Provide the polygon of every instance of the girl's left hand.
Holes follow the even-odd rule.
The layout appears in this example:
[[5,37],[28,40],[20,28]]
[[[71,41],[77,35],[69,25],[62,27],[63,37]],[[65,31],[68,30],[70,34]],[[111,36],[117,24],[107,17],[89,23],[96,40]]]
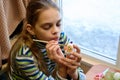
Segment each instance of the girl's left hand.
[[78,75],[77,68],[80,67],[81,57],[80,50],[78,46],[74,45],[73,46],[75,50],[76,51],[72,53],[67,55],[65,59],[64,57],[64,63],[67,67],[67,72],[69,75],[73,80],[77,80],[78,79]]

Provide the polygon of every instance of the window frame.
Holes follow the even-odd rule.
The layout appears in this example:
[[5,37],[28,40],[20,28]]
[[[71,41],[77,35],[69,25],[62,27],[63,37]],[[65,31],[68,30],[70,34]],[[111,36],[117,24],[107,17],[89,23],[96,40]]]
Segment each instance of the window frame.
[[[84,54],[84,52],[82,52],[83,58],[85,57],[90,59],[88,60],[92,60],[103,64],[108,65],[117,69],[120,69],[120,35],[119,37],[118,48],[117,57],[117,61],[116,59],[115,64],[107,62],[108,61],[104,61],[102,60],[89,55],[85,54],[86,53],[86,50]],[[63,13],[62,7],[63,3],[62,5],[62,0],[57,0],[58,7],[60,8],[61,16]],[[64,26],[63,25],[63,27],[64,27]],[[79,44],[78,43],[78,45],[79,45]]]
[[117,58],[116,65],[120,70],[120,35],[119,38],[118,49]]

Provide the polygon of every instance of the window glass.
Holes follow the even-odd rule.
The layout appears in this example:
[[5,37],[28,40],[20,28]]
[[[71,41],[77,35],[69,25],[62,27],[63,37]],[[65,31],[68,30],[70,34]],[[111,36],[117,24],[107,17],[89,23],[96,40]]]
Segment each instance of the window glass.
[[81,49],[86,50],[98,55],[111,59],[115,61],[116,61],[118,48],[118,45],[120,33],[120,0],[62,0],[62,4],[63,22],[64,30],[66,33],[75,43],[80,45]]

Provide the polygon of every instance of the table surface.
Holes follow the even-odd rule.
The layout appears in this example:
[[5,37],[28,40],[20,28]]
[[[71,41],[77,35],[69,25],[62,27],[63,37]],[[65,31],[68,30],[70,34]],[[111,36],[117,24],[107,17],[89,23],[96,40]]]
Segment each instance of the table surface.
[[110,70],[116,72],[120,72],[120,70],[116,70],[105,65],[100,65],[102,64],[98,65],[94,65],[86,74],[86,80],[94,80],[95,75],[102,72],[108,68],[110,68]]

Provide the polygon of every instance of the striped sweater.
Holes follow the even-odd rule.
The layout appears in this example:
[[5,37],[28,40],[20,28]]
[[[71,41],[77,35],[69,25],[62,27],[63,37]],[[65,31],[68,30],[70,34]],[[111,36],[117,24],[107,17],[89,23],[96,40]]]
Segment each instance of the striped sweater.
[[[45,44],[43,44],[37,41],[34,42],[36,43],[38,48],[42,47],[41,46],[45,48],[43,48],[41,49],[42,55],[44,55],[43,57],[44,61],[47,66],[48,73],[50,74],[48,77],[44,72],[40,70],[39,65],[35,57],[30,50],[29,47],[28,47],[25,45],[22,46],[14,57],[11,57],[12,61],[12,65],[10,65],[10,71],[9,75],[11,80],[62,80],[58,77],[60,76],[56,76],[55,78],[51,77],[53,76],[51,75],[54,70],[56,65],[53,61],[48,58],[47,55],[45,47]],[[61,44],[67,44],[69,41],[65,35],[63,34],[65,33],[61,33],[61,36],[59,42]],[[79,77],[80,79],[78,80],[85,80],[84,75],[81,71],[81,69],[79,69]],[[64,52],[63,48],[61,46],[61,48],[63,51]],[[38,54],[40,54],[39,52]]]

